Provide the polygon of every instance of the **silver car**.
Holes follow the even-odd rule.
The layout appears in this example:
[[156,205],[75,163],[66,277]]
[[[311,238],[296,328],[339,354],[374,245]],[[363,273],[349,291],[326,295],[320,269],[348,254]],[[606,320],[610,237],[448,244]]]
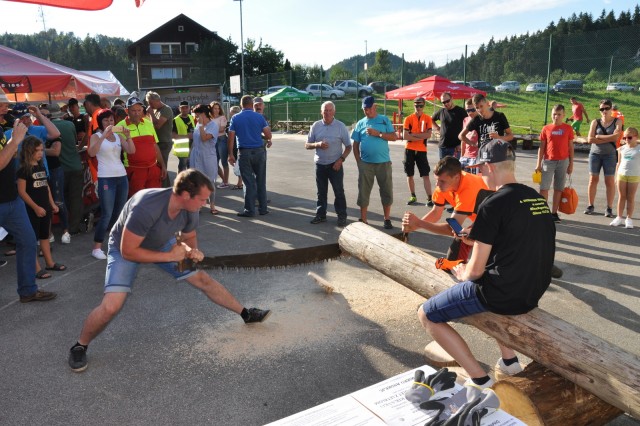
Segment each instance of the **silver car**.
[[313,83],[315,84],[310,84],[303,90],[313,96],[332,99],[333,100],[340,98],[344,98],[345,92],[341,90],[334,88],[327,84],[323,84]]
[[633,86],[628,83],[614,82],[616,83],[611,83],[606,87],[606,91],[634,91],[634,86]]

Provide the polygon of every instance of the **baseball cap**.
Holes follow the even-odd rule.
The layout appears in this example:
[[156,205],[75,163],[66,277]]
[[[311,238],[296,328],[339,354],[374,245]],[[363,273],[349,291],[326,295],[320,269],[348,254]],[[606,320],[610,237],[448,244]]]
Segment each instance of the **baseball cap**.
[[414,104],[420,104],[424,105],[426,101],[425,100],[425,99],[421,97],[418,97],[414,99]]
[[144,104],[139,98],[135,97],[129,97],[126,104],[127,106],[127,108],[129,108],[134,105],[139,104],[143,106],[144,108]]
[[48,106],[48,108],[51,118],[55,119],[58,118],[62,118],[65,114],[62,110],[59,104],[55,103],[53,103]]
[[30,113],[28,109],[30,105],[26,103],[16,103],[13,107],[11,113],[14,117],[14,118],[18,119]]
[[375,101],[375,100],[373,96],[368,96],[362,99],[362,108],[370,108],[374,105]]
[[189,106],[189,102],[187,101],[181,101],[179,104],[180,107],[185,106]]
[[256,97],[253,99],[253,103],[255,104],[264,103],[263,98],[261,97]]
[[478,166],[482,164],[492,163],[497,163],[509,160],[514,161],[516,156],[511,144],[500,139],[493,139],[480,148],[477,155],[477,160],[475,166]]

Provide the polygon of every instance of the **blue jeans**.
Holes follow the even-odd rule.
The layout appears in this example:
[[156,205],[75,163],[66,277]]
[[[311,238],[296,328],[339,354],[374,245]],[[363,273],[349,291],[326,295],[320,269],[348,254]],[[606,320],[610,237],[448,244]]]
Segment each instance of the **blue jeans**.
[[35,282],[36,241],[35,234],[29,220],[25,205],[22,198],[18,197],[14,200],[10,202],[0,203],[0,225],[4,228],[13,236],[16,243],[17,281],[17,291],[20,296],[29,296],[34,294],[37,290],[37,286]]
[[98,178],[98,195],[100,200],[101,214],[100,219],[96,227],[94,235],[94,242],[102,243],[108,230],[113,226],[126,202],[128,194],[128,184],[127,175],[118,177]]
[[224,136],[219,136],[217,140],[216,145],[217,156],[223,168],[229,166],[228,161],[228,139],[226,135]]
[[60,220],[63,230],[68,230],[69,227],[68,214],[65,202],[64,193],[64,171],[62,167],[59,167],[55,169],[50,169],[50,175],[49,179],[52,196],[54,201],[59,208],[58,216]]
[[447,156],[457,157],[456,154],[456,148],[454,147],[439,147],[439,158],[441,159]]
[[178,172],[184,171],[185,170],[189,168],[189,157],[178,157]]
[[342,166],[337,172],[333,168],[334,163],[326,165],[316,164],[317,203],[316,212],[316,216],[326,218],[327,210],[327,205],[328,183],[330,182],[335,195],[334,207],[338,218],[342,218],[346,219],[347,215],[347,207],[343,184],[344,170]]
[[255,201],[257,196],[259,204],[259,212],[266,215],[267,209],[266,180],[266,151],[264,147],[258,148],[240,148],[238,161],[245,191],[244,214],[255,215]]

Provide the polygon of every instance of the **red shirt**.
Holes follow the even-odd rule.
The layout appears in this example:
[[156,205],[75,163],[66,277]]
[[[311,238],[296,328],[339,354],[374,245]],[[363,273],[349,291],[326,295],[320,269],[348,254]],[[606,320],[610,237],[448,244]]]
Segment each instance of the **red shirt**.
[[576,104],[572,104],[572,117],[574,120],[578,120],[582,121],[583,120],[584,108],[583,104],[579,102],[574,103]]
[[540,135],[540,140],[546,142],[546,144],[543,158],[549,160],[563,160],[569,158],[569,149],[570,145],[575,138],[573,129],[570,125],[563,123],[556,125],[552,123],[543,128]]

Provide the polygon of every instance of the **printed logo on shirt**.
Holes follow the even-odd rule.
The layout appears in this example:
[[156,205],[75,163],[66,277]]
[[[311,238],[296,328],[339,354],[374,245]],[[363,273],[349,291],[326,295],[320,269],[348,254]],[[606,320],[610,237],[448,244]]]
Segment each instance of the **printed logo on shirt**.
[[35,180],[33,183],[33,187],[36,188],[47,187],[48,185],[48,183],[46,179],[42,180]]
[[556,129],[551,132],[552,135],[558,136],[562,136],[564,133],[563,129]]

